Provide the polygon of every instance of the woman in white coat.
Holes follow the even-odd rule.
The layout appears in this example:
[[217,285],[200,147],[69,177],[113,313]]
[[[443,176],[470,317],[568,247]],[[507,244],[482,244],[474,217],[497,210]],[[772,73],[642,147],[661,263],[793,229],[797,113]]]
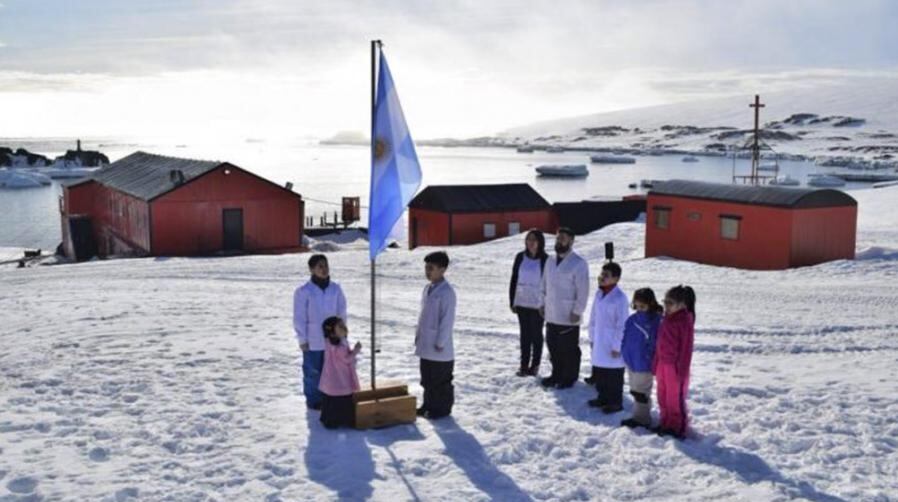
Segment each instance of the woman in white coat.
[[621,351],[625,325],[629,315],[629,301],[627,295],[617,286],[621,275],[621,267],[616,263],[610,262],[603,266],[590,315],[589,332],[591,347],[591,361],[593,368],[593,377],[598,394],[597,398],[589,401],[589,406],[598,407],[606,414],[614,413],[622,410],[622,400],[625,366]]
[[541,230],[533,229],[528,232],[525,238],[525,249],[516,255],[513,265],[509,291],[510,307],[512,312],[518,316],[520,335],[520,366],[516,376],[538,376],[544,340],[543,334],[544,320],[540,312],[541,282],[544,268],[548,257],[545,251],[545,239]]

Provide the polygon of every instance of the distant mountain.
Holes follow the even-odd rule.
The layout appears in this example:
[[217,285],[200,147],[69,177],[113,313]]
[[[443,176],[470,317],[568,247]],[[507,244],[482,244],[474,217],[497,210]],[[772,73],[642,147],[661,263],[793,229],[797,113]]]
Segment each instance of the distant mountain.
[[[871,79],[861,84],[825,86],[760,95],[765,107],[761,109],[762,139],[775,151],[786,156],[850,158],[882,166],[898,165],[898,79]],[[511,129],[497,136],[508,145],[530,144],[538,148],[554,146],[590,150],[621,150],[629,152],[678,151],[702,154],[717,154],[743,146],[750,137],[753,124],[753,110],[748,107],[755,96],[740,96],[633,109],[553,120]]]

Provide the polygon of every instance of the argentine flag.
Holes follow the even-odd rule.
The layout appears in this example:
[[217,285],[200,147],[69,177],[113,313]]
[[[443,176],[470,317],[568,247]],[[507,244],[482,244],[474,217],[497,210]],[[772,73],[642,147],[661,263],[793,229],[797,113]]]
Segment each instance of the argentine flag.
[[374,113],[372,136],[373,147],[369,210],[369,251],[372,262],[386,247],[391,232],[420,186],[422,178],[422,173],[413,142],[407,127],[395,87],[384,54],[380,52],[380,67]]

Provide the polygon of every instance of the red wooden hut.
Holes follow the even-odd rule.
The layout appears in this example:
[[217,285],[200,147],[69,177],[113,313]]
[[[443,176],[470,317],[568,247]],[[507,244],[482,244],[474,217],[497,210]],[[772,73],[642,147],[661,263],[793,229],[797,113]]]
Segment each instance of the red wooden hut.
[[87,259],[93,253],[103,256],[115,254],[136,255],[207,255],[222,252],[282,252],[302,249],[304,202],[299,194],[227,162],[193,160],[137,152],[121,159],[96,172],[92,177],[64,187],[61,205],[64,252],[73,259]]
[[645,257],[666,256],[708,264],[749,269],[782,269],[810,265],[838,259],[853,259],[855,254],[857,211],[857,201],[844,192],[830,189],[802,189],[781,187],[736,185],[677,180],[656,183],[648,195],[645,246]]
[[504,184],[500,185],[473,185],[429,186],[419,193],[409,204],[409,247],[472,244],[519,233],[535,227],[547,232],[554,232],[553,211],[549,203],[527,184]]

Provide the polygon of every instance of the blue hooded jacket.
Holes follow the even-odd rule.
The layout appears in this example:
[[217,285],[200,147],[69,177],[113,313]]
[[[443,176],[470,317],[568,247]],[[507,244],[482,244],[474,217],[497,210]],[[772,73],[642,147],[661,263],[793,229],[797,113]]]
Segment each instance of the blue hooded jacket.
[[625,325],[621,351],[625,364],[632,372],[651,372],[657,339],[657,334],[663,315],[646,312],[636,312],[627,319]]

